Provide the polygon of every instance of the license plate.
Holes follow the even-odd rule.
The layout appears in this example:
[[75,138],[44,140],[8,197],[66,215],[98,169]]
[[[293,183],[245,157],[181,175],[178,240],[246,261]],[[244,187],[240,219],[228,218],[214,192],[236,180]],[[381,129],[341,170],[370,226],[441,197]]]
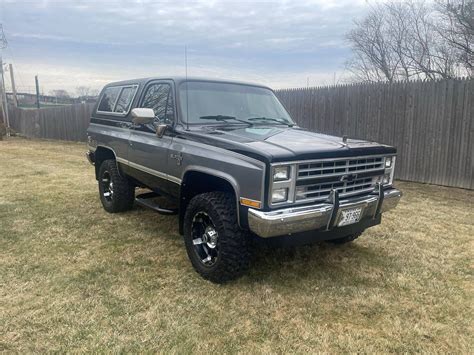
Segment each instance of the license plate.
[[348,225],[359,222],[361,215],[362,211],[362,207],[356,207],[358,208],[354,208],[343,210],[341,212],[341,217],[338,226],[343,226]]

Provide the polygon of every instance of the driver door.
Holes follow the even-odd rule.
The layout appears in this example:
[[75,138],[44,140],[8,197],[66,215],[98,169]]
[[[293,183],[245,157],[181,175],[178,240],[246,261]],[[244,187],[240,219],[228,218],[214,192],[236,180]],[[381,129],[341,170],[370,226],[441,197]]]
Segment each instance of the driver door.
[[128,153],[129,161],[129,165],[133,171],[131,175],[148,187],[159,192],[170,193],[176,189],[168,177],[169,169],[168,152],[173,139],[171,134],[171,130],[166,131],[162,137],[157,137],[155,127],[159,124],[166,124],[173,125],[175,118],[174,94],[173,83],[169,81],[156,81],[148,83],[137,107],[153,109],[155,114],[154,122],[149,124],[132,125],[129,141],[129,149]]

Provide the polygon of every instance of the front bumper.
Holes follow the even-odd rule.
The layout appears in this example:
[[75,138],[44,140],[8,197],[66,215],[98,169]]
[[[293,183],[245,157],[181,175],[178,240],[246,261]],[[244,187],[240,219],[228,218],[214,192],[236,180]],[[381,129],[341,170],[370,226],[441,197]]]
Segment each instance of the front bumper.
[[378,214],[388,211],[396,207],[402,195],[401,191],[395,189],[381,190],[367,196],[342,200],[338,200],[336,192],[331,201],[310,206],[294,207],[271,211],[266,212],[253,209],[248,209],[248,218],[250,230],[257,235],[264,238],[273,237],[314,230],[330,230],[337,227],[342,215],[342,211],[348,209],[358,207],[362,207],[360,221],[369,218],[376,218]]

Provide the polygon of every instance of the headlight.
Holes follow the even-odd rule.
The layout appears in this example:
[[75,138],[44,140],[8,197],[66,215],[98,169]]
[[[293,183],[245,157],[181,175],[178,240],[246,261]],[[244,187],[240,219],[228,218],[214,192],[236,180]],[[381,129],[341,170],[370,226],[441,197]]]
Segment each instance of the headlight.
[[288,180],[289,176],[289,167],[287,166],[283,166],[281,167],[275,167],[273,171],[273,181],[279,181]]
[[272,191],[272,203],[281,202],[287,201],[288,197],[288,189],[286,188],[282,188],[280,189],[276,189]]
[[393,181],[394,174],[395,156],[390,156],[392,157],[386,157],[385,160],[385,171],[382,182],[383,185],[391,185]]

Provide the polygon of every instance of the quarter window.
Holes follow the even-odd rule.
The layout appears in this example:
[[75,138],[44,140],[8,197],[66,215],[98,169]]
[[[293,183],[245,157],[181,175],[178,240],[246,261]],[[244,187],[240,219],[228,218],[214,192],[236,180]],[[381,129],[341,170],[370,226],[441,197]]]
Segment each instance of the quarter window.
[[120,113],[124,113],[128,112],[130,105],[137,88],[135,87],[124,87],[120,95],[115,108],[114,112]]
[[159,84],[153,84],[149,86],[145,94],[141,107],[146,108],[153,108],[155,115],[155,124],[171,124],[174,119],[174,103],[172,90],[170,85],[161,83]]
[[122,86],[110,87],[105,89],[98,107],[98,112],[108,113],[127,114],[134,96],[137,90],[137,85],[131,86]]

